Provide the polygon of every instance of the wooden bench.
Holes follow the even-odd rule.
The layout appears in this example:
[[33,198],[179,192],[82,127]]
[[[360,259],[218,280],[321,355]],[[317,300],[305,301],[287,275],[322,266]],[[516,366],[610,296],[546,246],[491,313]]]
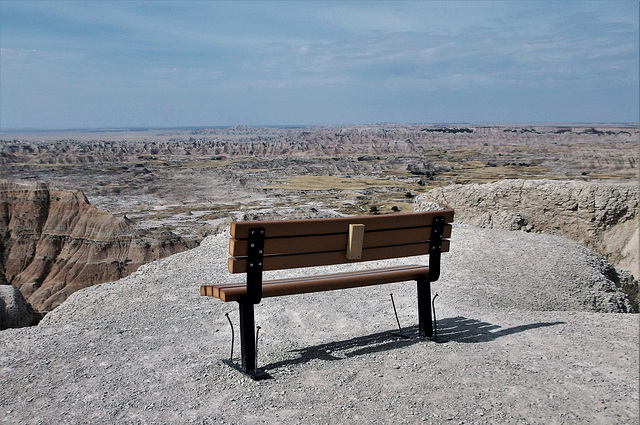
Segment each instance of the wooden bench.
[[[441,253],[449,251],[449,240],[454,210],[430,212],[317,219],[232,222],[230,228],[230,241],[228,266],[230,273],[246,273],[246,283],[232,283],[201,286],[201,295],[216,297],[225,302],[238,301],[240,314],[241,364],[239,369],[254,378],[258,378],[265,373],[256,368],[256,348],[254,324],[254,305],[260,303],[262,298],[359,287],[415,280],[417,284],[419,336],[432,338],[431,299],[430,283],[439,279]],[[339,273],[263,281],[263,271],[331,265],[406,257],[429,254],[429,265],[404,265]]]

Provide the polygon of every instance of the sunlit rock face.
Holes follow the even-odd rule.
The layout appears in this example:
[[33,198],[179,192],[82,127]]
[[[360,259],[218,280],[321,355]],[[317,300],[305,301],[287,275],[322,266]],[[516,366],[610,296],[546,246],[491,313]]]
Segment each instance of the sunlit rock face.
[[580,242],[604,256],[619,269],[630,270],[637,278],[639,259],[638,220],[639,190],[636,183],[614,184],[575,181],[525,180],[514,179],[484,184],[454,185],[434,189],[416,198],[416,210],[423,210],[442,207],[456,209],[456,221],[480,227],[558,234]]
[[190,248],[194,245],[168,232],[142,232],[136,229],[124,218],[120,218],[92,206],[82,192],[57,190],[44,183],[38,183],[28,186],[0,181],[0,283],[13,285],[20,289],[26,300],[38,311],[50,311],[59,305],[73,292],[95,284],[119,279],[135,271],[140,265]]

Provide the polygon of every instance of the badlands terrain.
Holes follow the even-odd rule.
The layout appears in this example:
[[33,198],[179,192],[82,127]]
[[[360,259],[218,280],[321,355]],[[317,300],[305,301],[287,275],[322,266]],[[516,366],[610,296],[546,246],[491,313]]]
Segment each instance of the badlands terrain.
[[[49,263],[61,270],[78,262],[59,253],[73,252],[73,235],[105,247],[106,261],[119,269],[121,279],[65,293],[64,300],[35,326],[0,331],[0,424],[173,424],[332,423],[449,424],[636,424],[639,417],[638,314],[622,314],[637,311],[637,282],[630,272],[638,247],[638,127],[374,126],[294,128],[247,128],[47,133],[0,136],[0,176],[6,188],[25,194],[19,206],[49,204],[40,232],[27,233],[25,220],[19,221],[23,241],[36,253],[51,250],[50,239],[68,243]],[[273,378],[254,383],[220,361],[230,356],[232,340],[227,314],[238,332],[237,306],[199,296],[199,285],[231,278],[226,270],[227,228],[231,219],[390,213],[454,206],[457,210],[451,252],[444,255],[441,279],[435,283],[438,341],[400,339],[389,333],[397,326],[389,294],[393,294],[403,328],[416,327],[415,284],[407,283],[264,300],[255,310],[260,332],[259,363]],[[123,272],[127,259],[144,258],[134,240],[161,247],[168,240],[191,248]],[[15,247],[15,218],[29,212],[4,201],[3,262]],[[48,276],[43,256],[34,255],[24,261]],[[92,230],[97,223],[106,223],[101,237],[88,238],[80,229]],[[416,257],[378,264],[424,263],[425,258]],[[91,211],[90,225],[82,226],[79,211]],[[274,273],[275,278],[325,269]],[[6,284],[21,274],[5,273]],[[240,353],[236,337],[235,361]]]
[[[0,210],[0,242],[2,246],[0,284],[13,283],[37,311],[51,311],[77,289],[126,276],[146,262],[193,247],[207,235],[218,233],[233,219],[319,217],[349,214],[391,213],[414,210],[414,201],[447,205],[457,210],[458,221],[480,226],[558,234],[571,238],[605,256],[614,266],[638,275],[637,190],[639,128],[635,127],[545,127],[388,125],[342,127],[272,128],[239,127],[206,129],[39,132],[0,135]],[[521,183],[544,179],[548,183]]]
[[640,132],[639,127],[544,127],[388,125],[370,126],[289,128],[264,128],[238,127],[214,129],[125,131],[0,134],[0,179],[25,182],[44,181],[62,189],[83,192],[94,206],[133,221],[138,228],[162,228],[198,238],[215,231],[220,224],[235,218],[277,216],[320,216],[369,213],[373,208],[382,213],[413,210],[413,197],[432,188],[454,184],[481,183],[514,178],[609,182],[637,182]]

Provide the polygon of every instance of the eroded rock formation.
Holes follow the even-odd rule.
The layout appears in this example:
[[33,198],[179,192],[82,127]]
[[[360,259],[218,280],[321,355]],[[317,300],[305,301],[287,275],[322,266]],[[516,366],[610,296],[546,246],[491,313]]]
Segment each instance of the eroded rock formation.
[[35,311],[33,309],[24,298],[19,289],[12,285],[0,285],[0,330],[11,328],[16,328],[29,326],[37,324],[42,317],[42,314]]
[[95,284],[119,279],[135,271],[140,265],[193,247],[193,243],[182,239],[168,232],[142,232],[136,229],[125,219],[116,217],[91,205],[82,192],[73,192],[53,189],[43,182],[27,186],[0,181],[0,284],[11,284],[18,288],[30,304],[38,311],[50,311],[61,303],[73,292]]
[[416,210],[428,210],[438,206],[456,209],[456,221],[481,227],[549,233],[565,236],[582,243],[605,257],[617,268],[631,271],[634,276],[639,277],[639,242],[638,219],[639,191],[637,183],[621,184],[609,184],[573,181],[531,180],[501,180],[485,184],[454,185],[434,189],[416,198]]

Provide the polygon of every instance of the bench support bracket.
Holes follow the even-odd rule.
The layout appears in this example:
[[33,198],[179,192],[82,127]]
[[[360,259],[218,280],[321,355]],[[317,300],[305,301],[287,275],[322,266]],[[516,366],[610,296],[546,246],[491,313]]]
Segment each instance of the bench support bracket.
[[442,244],[444,233],[444,227],[446,220],[444,216],[438,216],[433,219],[431,231],[431,236],[429,254],[429,276],[417,281],[418,314],[419,330],[419,337],[433,338],[433,333],[431,287],[431,282],[438,280],[440,273],[440,265],[442,248]]
[[262,277],[265,230],[262,226],[249,229],[248,241],[247,260],[248,265],[247,274],[247,290],[246,299],[239,303],[240,329],[241,351],[241,365],[239,366],[230,362],[232,366],[255,380],[262,379],[271,377],[262,370],[257,368],[257,346],[255,328],[254,305],[260,303],[262,296]]
[[265,235],[265,228],[249,228],[247,259],[247,290],[246,303],[256,304],[260,303],[262,296],[262,281],[263,259],[263,255]]

